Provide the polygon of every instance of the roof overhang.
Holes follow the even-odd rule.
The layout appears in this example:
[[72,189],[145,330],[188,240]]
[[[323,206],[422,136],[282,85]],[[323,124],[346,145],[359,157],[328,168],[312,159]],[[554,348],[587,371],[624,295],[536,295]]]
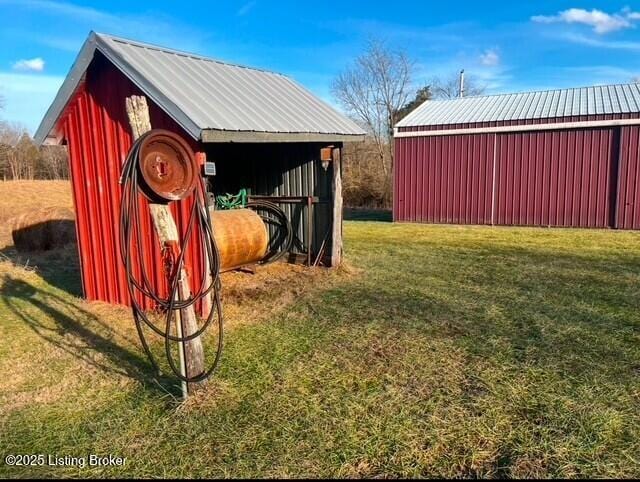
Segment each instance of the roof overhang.
[[364,140],[365,134],[359,135],[333,134],[296,132],[287,133],[277,132],[233,131],[210,129],[203,129],[201,136],[202,143],[245,143],[296,142],[360,142]]
[[58,92],[52,104],[47,111],[34,136],[34,141],[41,146],[47,138],[61,138],[58,133],[53,132],[60,116],[80,85],[91,62],[95,56],[95,52],[99,51],[155,103],[160,106],[189,134],[198,141],[200,137],[201,129],[164,95],[141,75],[128,63],[115,53],[111,47],[105,42],[95,32],[91,32],[81,49],[76,59]]
[[60,133],[54,131],[57,121],[84,78],[85,73],[90,63],[93,59],[96,46],[95,35],[92,33],[83,45],[70,70],[69,74],[67,75],[34,135],[34,140],[37,145],[48,144],[54,144],[56,140],[61,138]]

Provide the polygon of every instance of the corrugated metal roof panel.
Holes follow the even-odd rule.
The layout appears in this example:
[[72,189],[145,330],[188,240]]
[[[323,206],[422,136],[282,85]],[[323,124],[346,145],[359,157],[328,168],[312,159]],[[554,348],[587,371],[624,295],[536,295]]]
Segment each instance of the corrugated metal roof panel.
[[509,121],[586,115],[640,113],[640,84],[628,84],[596,86],[579,88],[471,97],[459,99],[427,101],[397,124],[397,127],[410,127],[451,124],[461,124],[503,121]]
[[361,136],[366,133],[354,122],[338,112],[294,81],[281,74],[222,62],[208,58],[105,35],[92,33],[85,43],[76,61],[36,134],[36,139],[41,143],[54,127],[56,122],[94,56],[95,50],[99,50],[147,95],[198,140],[205,131],[246,132],[285,134],[307,134],[353,136]]
[[210,59],[102,35],[97,36],[108,44],[141,75],[154,84],[202,129],[291,133],[363,134],[362,129],[287,77],[277,73],[229,64]]

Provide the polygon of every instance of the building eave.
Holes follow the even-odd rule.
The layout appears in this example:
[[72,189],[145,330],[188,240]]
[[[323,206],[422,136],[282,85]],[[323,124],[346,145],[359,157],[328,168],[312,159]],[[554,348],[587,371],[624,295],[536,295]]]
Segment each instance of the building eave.
[[288,142],[292,143],[299,142],[360,142],[364,140],[365,134],[339,134],[317,133],[295,132],[288,133],[280,132],[233,131],[210,129],[203,129],[201,139],[205,143],[255,143]]

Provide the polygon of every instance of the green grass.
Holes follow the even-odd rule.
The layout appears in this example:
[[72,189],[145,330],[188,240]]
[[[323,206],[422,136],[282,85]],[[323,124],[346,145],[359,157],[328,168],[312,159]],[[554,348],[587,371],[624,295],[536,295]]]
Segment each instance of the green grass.
[[83,302],[55,286],[54,279],[1,264],[0,312],[0,454],[116,455],[128,458],[124,468],[5,467],[0,461],[0,476],[232,476],[236,477],[283,476],[636,477],[640,476],[640,232],[427,226],[358,221],[345,223],[347,257],[352,274],[331,277],[256,322],[234,325],[229,328],[221,368],[204,394],[180,406],[151,379],[126,311]]

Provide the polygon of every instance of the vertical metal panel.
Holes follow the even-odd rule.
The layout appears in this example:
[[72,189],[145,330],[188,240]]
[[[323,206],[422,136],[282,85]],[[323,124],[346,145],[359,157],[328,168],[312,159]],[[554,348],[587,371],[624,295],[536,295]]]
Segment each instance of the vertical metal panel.
[[608,191],[613,133],[612,129],[590,129],[592,130],[512,133],[498,135],[498,193],[496,200],[497,224],[506,225],[596,227],[608,227],[609,202]]
[[398,211],[400,190],[399,187],[399,183],[402,178],[402,170],[401,168],[406,156],[402,155],[401,150],[403,143],[399,140],[394,139],[394,162],[392,168],[393,183],[392,198],[392,218],[394,222],[399,220]]
[[[82,157],[78,151],[80,142],[75,142],[68,145],[70,169],[70,174],[72,185],[72,190],[76,215],[75,219],[79,257],[80,261],[83,292],[86,297],[95,292],[95,284],[93,271],[89,270],[87,264],[84,260],[84,253],[90,250],[90,238],[87,230],[83,228],[81,224],[87,217],[87,203],[85,190],[82,187],[82,181],[85,177],[83,172]],[[68,111],[67,116],[67,120],[64,124],[62,129],[66,139],[80,139],[75,121],[75,111],[76,107],[72,106]]]
[[490,139],[483,135],[467,136],[421,137],[396,139],[395,191],[394,198],[394,219],[400,221],[436,223],[456,223],[487,224],[491,222],[491,208],[494,144],[492,135]]
[[[120,259],[119,224],[119,206],[121,194],[119,180],[122,165],[132,141],[125,109],[125,97],[134,94],[140,94],[139,90],[104,59],[98,56],[88,70],[86,80],[62,117],[60,123],[69,147],[72,188],[76,212],[76,226],[84,296],[91,300],[100,300],[113,303],[130,304],[125,272]],[[134,269],[139,275],[144,268],[160,293],[166,293],[166,284],[162,271],[159,247],[154,235],[145,202],[141,202],[142,214],[141,226],[142,236],[134,242],[144,244],[144,260],[134,260]],[[187,268],[195,287],[199,284],[201,253],[198,242],[193,242],[186,252]],[[169,129],[188,137],[177,125],[156,106],[151,102],[150,109],[152,127]],[[187,202],[173,208],[179,230],[185,231],[190,207]],[[148,300],[144,300],[146,308],[153,308]]]
[[618,191],[615,199],[617,149],[615,129],[605,128],[557,131],[548,131],[405,138],[396,139],[394,218],[399,221],[414,221],[438,223],[483,224],[583,227],[594,228],[613,227],[612,211],[618,205],[615,227],[640,230],[640,126],[622,127]]
[[617,200],[616,227],[624,229],[640,229],[640,127],[636,126],[630,126],[621,128],[620,147],[620,156],[619,173],[617,189]]

